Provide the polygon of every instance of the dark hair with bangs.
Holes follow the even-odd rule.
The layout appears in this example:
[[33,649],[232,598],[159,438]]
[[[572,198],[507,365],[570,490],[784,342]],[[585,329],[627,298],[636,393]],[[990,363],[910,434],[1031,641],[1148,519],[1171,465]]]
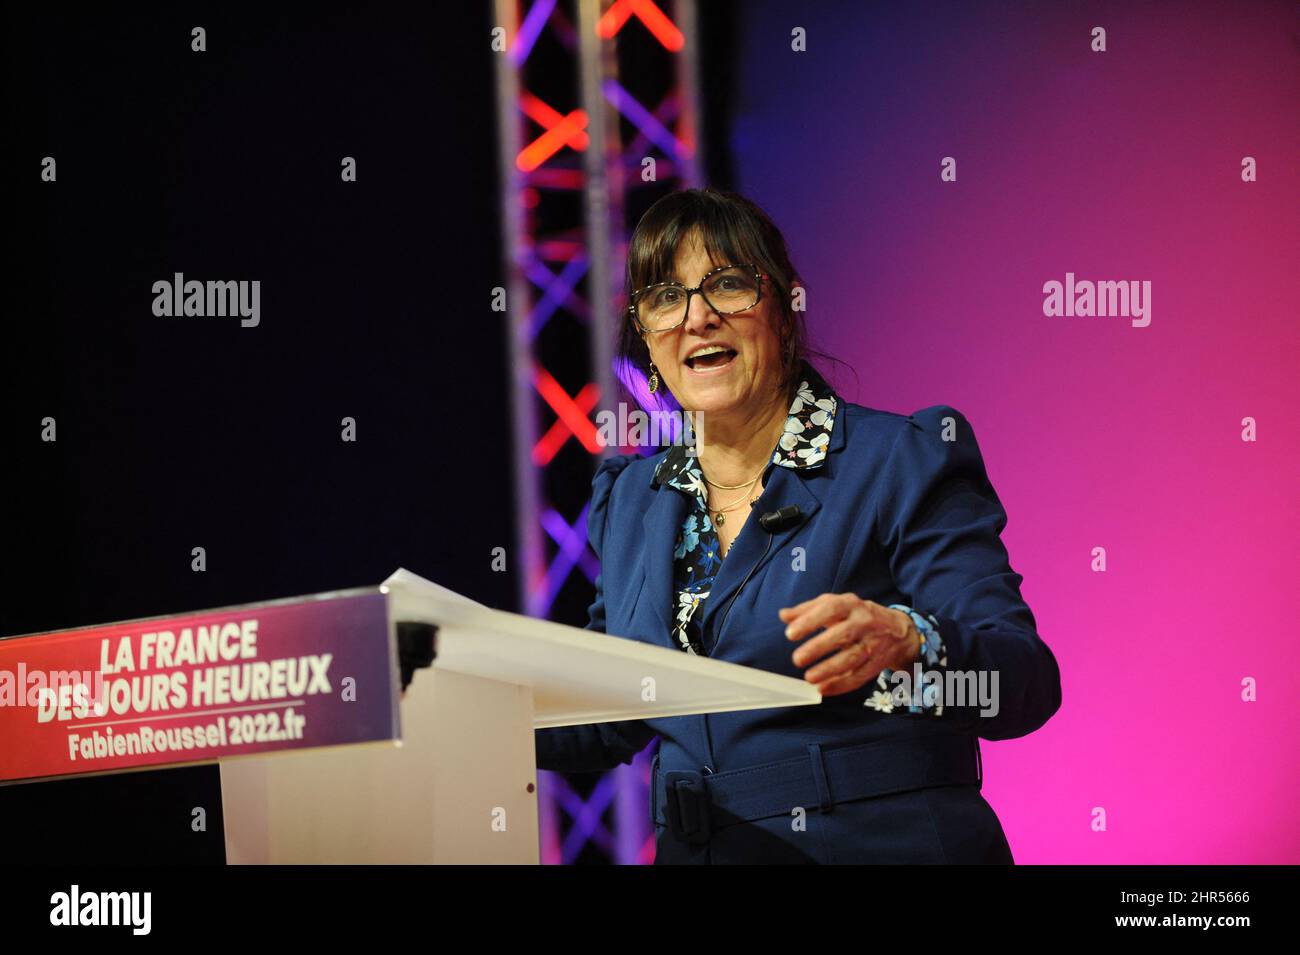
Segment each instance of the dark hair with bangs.
[[[717,265],[752,263],[771,278],[768,294],[779,308],[783,366],[782,380],[788,396],[792,399],[801,365],[809,353],[802,313],[792,309],[791,289],[798,276],[790,260],[785,239],[770,217],[752,200],[733,192],[705,188],[674,191],[655,202],[639,220],[629,244],[624,295],[629,302],[633,291],[658,282],[679,280],[674,273],[674,261],[680,244],[692,231],[699,230],[703,247]],[[649,352],[633,318],[624,308],[616,350],[619,377],[634,395],[638,392],[630,380],[634,371],[649,375]]]

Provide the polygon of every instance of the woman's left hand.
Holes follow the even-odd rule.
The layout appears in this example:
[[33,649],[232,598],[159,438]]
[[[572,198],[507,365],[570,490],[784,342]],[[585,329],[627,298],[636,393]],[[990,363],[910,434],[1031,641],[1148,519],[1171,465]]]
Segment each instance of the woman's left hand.
[[789,640],[798,641],[823,628],[823,632],[794,651],[792,659],[796,666],[803,667],[822,660],[805,673],[805,679],[815,684],[823,696],[852,692],[876,678],[882,670],[906,668],[919,658],[922,639],[909,615],[848,593],[838,594],[827,593],[779,612],[780,619],[787,624],[786,635]]

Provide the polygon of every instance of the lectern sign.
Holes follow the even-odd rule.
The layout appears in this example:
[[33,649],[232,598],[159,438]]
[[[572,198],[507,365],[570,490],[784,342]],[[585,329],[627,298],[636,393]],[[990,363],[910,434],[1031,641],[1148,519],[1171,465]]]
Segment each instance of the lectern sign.
[[397,673],[385,594],[370,590],[0,640],[0,781],[187,763],[279,750],[395,739],[398,735]]

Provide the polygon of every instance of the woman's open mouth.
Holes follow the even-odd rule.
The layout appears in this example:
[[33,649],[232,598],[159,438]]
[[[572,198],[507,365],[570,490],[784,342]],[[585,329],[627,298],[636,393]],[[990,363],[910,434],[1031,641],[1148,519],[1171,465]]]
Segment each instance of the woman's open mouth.
[[724,346],[712,346],[695,352],[685,360],[685,364],[693,371],[698,372],[710,371],[720,369],[728,365],[735,359],[737,352]]

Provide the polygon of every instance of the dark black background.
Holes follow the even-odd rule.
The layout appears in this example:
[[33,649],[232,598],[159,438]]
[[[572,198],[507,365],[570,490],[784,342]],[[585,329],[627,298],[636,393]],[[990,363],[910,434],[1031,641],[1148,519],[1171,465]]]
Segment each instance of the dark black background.
[[[491,548],[514,543],[503,315],[490,310],[491,289],[502,284],[490,4],[409,4],[333,10],[326,6],[138,5],[60,9],[9,6],[4,25],[6,266],[3,538],[5,558],[0,634],[14,635],[380,583],[399,564],[493,606],[515,609],[516,579],[490,570]],[[222,861],[218,769],[198,768],[0,788],[0,857],[72,861]],[[261,324],[244,329],[237,318],[159,318],[152,315],[152,284],[180,270],[188,279],[261,280]],[[190,831],[192,807],[208,809],[208,832]],[[41,158],[56,158],[58,182],[40,181]],[[340,180],[342,157],[356,157],[358,182]],[[193,26],[207,29],[207,53],[191,52]],[[340,440],[344,415],[357,419],[357,443]],[[57,443],[39,440],[46,415],[57,419]],[[207,572],[190,570],[195,546],[206,548]]]

